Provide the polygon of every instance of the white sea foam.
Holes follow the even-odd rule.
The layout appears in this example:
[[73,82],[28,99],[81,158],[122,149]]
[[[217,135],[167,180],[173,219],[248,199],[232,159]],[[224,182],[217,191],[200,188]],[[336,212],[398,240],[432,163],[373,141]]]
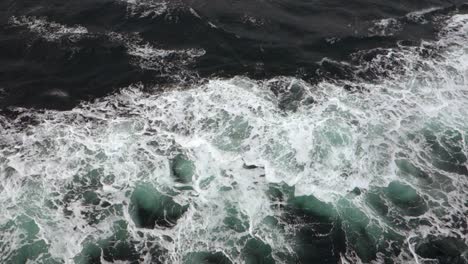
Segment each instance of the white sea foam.
[[402,27],[401,22],[400,22],[395,18],[385,18],[387,19],[382,19],[375,22],[373,25],[369,30],[372,35],[383,36],[391,36],[400,31]]
[[16,17],[15,16],[10,18],[10,24],[17,26],[27,27],[31,31],[50,41],[55,41],[62,37],[74,37],[82,35],[88,34],[88,30],[84,27],[78,25],[71,27],[66,26],[58,23],[49,21],[44,18],[30,17],[26,16]]
[[[127,52],[133,59],[132,63],[143,69],[160,70],[162,74],[166,74],[175,68],[178,68],[191,62],[196,58],[205,55],[204,49],[190,49],[172,50],[157,48],[154,44],[144,41],[137,33],[131,34],[125,34],[111,31],[104,33],[113,41],[119,43],[127,48]],[[10,24],[19,27],[25,27],[39,37],[51,41],[57,41],[64,37],[73,40],[77,40],[84,36],[92,38],[97,36],[90,33],[87,28],[80,26],[71,27],[41,18],[23,16],[21,17],[10,17]]]
[[145,41],[137,34],[131,35],[127,35],[111,32],[107,35],[114,41],[122,43],[127,49],[127,53],[134,58],[134,63],[143,69],[149,69],[168,70],[168,71],[174,67],[180,67],[191,62],[196,58],[204,55],[205,51],[202,49],[191,49],[171,50],[158,48],[151,44]]
[[424,17],[428,14],[441,9],[440,7],[433,7],[425,9],[411,12],[402,17],[387,18],[381,19],[374,21],[372,25],[369,29],[370,35],[377,36],[392,36],[396,34],[401,31],[403,27],[403,23],[410,21],[414,23],[422,24],[426,24],[430,22]]
[[424,20],[424,16],[430,13],[442,9],[439,7],[432,7],[430,8],[424,9],[409,13],[406,16],[406,18],[414,22],[425,24],[429,22],[425,19]]
[[[380,228],[393,229],[402,236],[423,237],[429,234],[440,234],[463,237],[463,227],[456,227],[449,215],[467,212],[468,180],[466,176],[444,170],[434,165],[434,154],[424,135],[428,131],[440,142],[445,135],[460,135],[462,141],[453,143],[467,157],[468,115],[468,53],[465,47],[468,34],[468,15],[456,15],[449,20],[438,42],[422,44],[439,52],[432,57],[425,57],[422,47],[389,50],[365,67],[385,71],[385,63],[397,60],[402,70],[386,71],[387,75],[372,82],[350,84],[364,88],[363,92],[347,93],[342,84],[323,82],[313,85],[294,78],[280,77],[265,81],[254,81],[244,77],[211,80],[206,84],[182,90],[177,88],[158,94],[145,93],[137,84],[118,93],[64,112],[46,111],[39,113],[18,109],[19,117],[12,121],[0,116],[0,127],[4,133],[0,139],[1,210],[0,225],[4,228],[15,216],[26,215],[39,226],[38,236],[46,242],[52,258],[68,261],[81,252],[83,243],[109,237],[112,233],[112,223],[119,219],[128,221],[129,234],[139,248],[144,247],[146,241],[152,239],[168,250],[166,263],[180,263],[185,253],[197,251],[222,251],[235,263],[243,263],[238,253],[243,246],[241,238],[247,236],[255,237],[272,245],[274,257],[281,252],[291,253],[291,245],[287,238],[289,230],[274,230],[264,222],[266,217],[276,215],[266,194],[269,184],[283,182],[295,187],[295,195],[313,195],[321,200],[335,204],[357,186],[364,191],[385,186],[396,179],[411,186],[427,201],[436,204],[420,218],[429,221],[433,225],[398,230],[376,213],[360,197],[350,201]],[[141,183],[149,184],[190,208],[173,228],[146,230],[137,228],[128,212],[129,196],[134,187]],[[177,153],[183,153],[195,163],[193,190],[179,191],[171,175],[170,160]],[[83,198],[75,191],[85,187],[97,193],[99,197],[121,208],[107,214],[102,213],[98,223],[89,224],[85,213],[102,208],[83,204]],[[403,174],[395,163],[400,158],[405,158],[432,176],[443,175],[446,184],[428,185],[422,180]],[[278,84],[287,91],[302,90],[304,94],[295,111],[280,109],[280,99],[272,91],[271,87]],[[222,225],[229,208],[234,208],[248,224],[248,229],[239,232]],[[5,259],[22,243],[18,231],[3,232],[2,240],[11,244],[0,249]],[[136,57],[156,53],[164,58],[164,53],[145,46],[137,46],[129,49]],[[414,259],[411,241],[407,241],[408,249],[396,257]],[[98,174],[100,185],[94,188],[90,182],[93,174]],[[258,165],[254,170],[244,168],[245,163]],[[23,124],[26,119],[37,120],[37,124]],[[357,259],[351,251],[346,258]],[[152,258],[146,254],[145,259],[149,264]],[[305,103],[312,97],[315,103]],[[415,217],[403,216],[408,221]]]
[[171,4],[165,1],[157,0],[119,0],[127,3],[128,16],[146,17],[155,18],[162,15],[167,13],[172,6]]

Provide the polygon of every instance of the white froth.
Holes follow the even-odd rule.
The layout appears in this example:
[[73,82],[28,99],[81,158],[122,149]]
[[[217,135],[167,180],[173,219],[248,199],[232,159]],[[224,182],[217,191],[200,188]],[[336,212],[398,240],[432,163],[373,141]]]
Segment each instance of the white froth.
[[126,3],[127,3],[128,16],[146,17],[155,18],[164,14],[171,8],[171,5],[165,1],[157,0],[119,0]]
[[[107,32],[106,35],[113,41],[122,44],[127,49],[127,53],[133,58],[132,63],[143,69],[150,70],[157,70],[161,71],[161,75],[167,74],[176,68],[182,71],[181,67],[191,62],[196,58],[205,55],[204,49],[189,49],[173,50],[158,48],[153,44],[145,41],[136,33],[132,34],[124,34],[116,32]],[[72,40],[76,40],[83,36],[93,37],[85,27],[79,26],[70,27],[54,22],[49,21],[44,18],[29,17],[24,16],[20,17],[10,17],[10,24],[19,27],[25,27],[32,32],[38,35],[38,37],[43,38],[49,41],[58,41],[61,37],[66,37]]]
[[60,38],[65,36],[74,37],[81,35],[88,34],[88,30],[84,27],[77,25],[72,27],[68,27],[64,25],[55,22],[49,21],[44,18],[40,18],[32,17],[23,16],[19,17],[10,17],[10,24],[16,26],[27,27],[31,31],[50,41],[54,41]]
[[126,35],[113,32],[107,34],[114,41],[122,43],[127,49],[127,53],[134,58],[134,63],[143,69],[159,70],[164,71],[163,69],[169,70],[174,67],[179,67],[187,64],[195,59],[195,58],[203,56],[206,52],[202,49],[185,49],[177,50],[161,49],[156,47],[150,43],[146,42],[137,34],[131,35]]
[[[110,237],[112,223],[122,218],[127,220],[131,237],[143,245],[145,239],[138,236],[137,231],[143,232],[145,237],[153,236],[169,251],[168,263],[179,263],[186,253],[197,251],[222,251],[236,263],[243,262],[236,253],[243,245],[231,245],[232,241],[248,235],[269,242],[275,253],[288,251],[290,247],[283,233],[269,229],[263,221],[268,216],[275,215],[266,192],[270,183],[283,182],[295,186],[295,195],[313,195],[323,201],[335,203],[356,187],[366,190],[376,187],[384,187],[396,179],[414,187],[418,193],[436,201],[431,189],[425,187],[416,180],[401,176],[395,163],[401,153],[428,172],[445,174],[453,183],[453,190],[446,194],[452,211],[467,211],[466,205],[468,178],[440,170],[431,164],[430,149],[424,142],[423,131],[430,129],[438,136],[449,131],[459,131],[465,142],[468,129],[468,52],[464,48],[468,32],[468,15],[458,15],[450,19],[438,42],[424,44],[439,48],[441,52],[437,58],[426,58],[418,52],[420,48],[401,48],[376,59],[374,67],[394,58],[401,60],[404,69],[401,73],[391,72],[392,76],[370,83],[353,83],[369,92],[348,93],[340,84],[327,82],[311,85],[303,81],[286,77],[265,81],[254,81],[244,77],[211,80],[206,84],[183,90],[178,88],[159,94],[145,94],[139,86],[132,86],[115,95],[82,105],[70,111],[35,113],[19,109],[21,116],[39,120],[38,124],[22,125],[20,119],[11,122],[0,116],[0,127],[4,131],[0,141],[0,166],[2,190],[0,197],[0,225],[22,214],[30,216],[40,227],[39,236],[46,240],[52,257],[67,261],[80,253],[84,240]],[[189,209],[172,229],[141,230],[136,227],[128,213],[129,194],[139,183],[150,183],[164,194],[179,193],[173,197],[178,203],[189,205]],[[103,174],[102,186],[94,190],[101,198],[123,207],[122,212],[103,216],[98,224],[89,225],[83,213],[93,209],[85,207],[79,198],[72,199],[66,204],[57,203],[58,210],[43,205],[53,198],[63,200],[71,184],[80,185],[73,180],[93,172]],[[300,104],[296,112],[280,110],[278,98],[269,88],[276,80],[289,87],[294,85],[303,89],[308,97],[314,98],[315,104]],[[192,160],[196,168],[192,191],[178,191],[170,171],[170,158],[180,151]],[[146,61],[152,57],[163,58],[168,54],[147,44],[135,46],[135,42],[122,37],[131,55]],[[433,211],[428,211],[424,217],[431,220],[435,227],[410,231],[419,236],[431,233],[462,234],[442,222]],[[234,208],[248,221],[248,229],[242,232],[226,229],[222,224],[228,208]],[[385,222],[359,198],[351,202],[385,228]],[[13,232],[5,239],[15,245],[18,234]],[[244,169],[244,163],[258,165],[256,169]],[[464,143],[461,151],[468,156],[468,146]],[[171,236],[172,242],[163,239],[163,235]],[[65,218],[64,209],[73,212]],[[401,235],[413,235],[405,231],[401,229]]]
[[425,18],[424,20],[424,15],[426,15],[433,12],[441,9],[441,7],[432,7],[412,12],[407,14],[406,17],[407,18],[412,21],[415,22],[423,24],[429,23],[428,22]]
[[403,27],[402,20],[412,21],[412,23],[425,24],[430,23],[424,16],[433,12],[442,9],[439,7],[433,7],[420,10],[411,12],[402,17],[392,18],[379,19],[379,20],[373,22],[372,26],[368,29],[371,36],[392,36],[396,34],[401,31]]
[[385,18],[387,19],[382,19],[375,22],[374,22],[373,26],[369,29],[371,35],[380,36],[391,36],[395,34],[400,31],[402,27],[401,22],[400,22],[395,18]]

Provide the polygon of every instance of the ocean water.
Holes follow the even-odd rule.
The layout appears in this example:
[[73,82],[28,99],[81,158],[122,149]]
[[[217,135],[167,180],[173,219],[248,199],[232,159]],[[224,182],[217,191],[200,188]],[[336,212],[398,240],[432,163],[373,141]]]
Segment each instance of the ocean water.
[[295,0],[215,1],[101,0],[97,1],[3,1],[0,13],[0,232],[0,263],[181,263],[192,264],[245,263],[252,264],[295,263],[371,263],[468,264],[468,6],[460,2],[299,1]]

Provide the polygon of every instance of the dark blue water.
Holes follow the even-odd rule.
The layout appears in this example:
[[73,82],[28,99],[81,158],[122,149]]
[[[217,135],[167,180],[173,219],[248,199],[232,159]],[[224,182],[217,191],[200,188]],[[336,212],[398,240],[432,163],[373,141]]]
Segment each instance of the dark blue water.
[[[132,64],[124,46],[110,39],[105,33],[138,34],[142,41],[152,43],[163,49],[202,49],[206,51],[205,55],[183,67],[201,77],[245,75],[259,79],[280,75],[300,76],[310,81],[325,77],[336,78],[351,78],[352,73],[335,65],[321,65],[317,64],[325,57],[336,60],[351,61],[350,55],[358,51],[395,46],[399,42],[416,46],[423,40],[433,39],[439,29],[434,17],[459,12],[465,8],[462,1],[295,1],[198,1],[171,1],[167,4],[156,1],[138,1],[134,4],[116,0],[64,1],[5,1],[0,2],[1,30],[0,34],[2,63],[0,84],[5,95],[1,102],[2,106],[18,105],[54,108],[71,108],[81,100],[87,100],[105,95],[136,82],[163,84],[171,82],[181,66],[167,67],[166,63],[154,69],[142,69]],[[72,44],[64,37],[54,42],[46,41],[24,27],[11,27],[9,19],[23,16],[41,18],[67,26],[82,25],[95,37],[76,40]],[[401,23],[399,30],[391,34],[376,34],[371,31],[376,21],[392,17]],[[426,9],[430,11],[421,16],[427,23],[407,18],[408,13]],[[55,89],[63,91],[69,95],[65,98],[49,95],[48,91]],[[176,65],[178,58],[171,58]]]

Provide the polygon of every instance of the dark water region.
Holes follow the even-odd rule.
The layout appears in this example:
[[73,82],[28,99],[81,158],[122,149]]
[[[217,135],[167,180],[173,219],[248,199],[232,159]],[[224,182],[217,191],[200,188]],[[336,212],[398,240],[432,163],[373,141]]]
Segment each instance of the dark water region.
[[378,263],[468,264],[468,5],[465,1],[267,0],[182,0],[176,1],[144,0],[23,1],[1,0],[0,5],[0,239],[0,263],[181,263],[185,264]]
[[[280,75],[297,76],[312,81],[325,77],[335,79],[354,78],[353,70],[323,59],[352,62],[351,55],[359,51],[377,48],[395,47],[399,43],[406,45],[419,45],[420,41],[434,39],[438,30],[437,18],[466,9],[462,1],[301,1],[297,0],[279,1],[171,1],[167,3],[155,0],[130,2],[113,0],[59,1],[19,1],[5,0],[0,3],[1,78],[2,106],[17,105],[64,109],[71,108],[81,100],[88,100],[108,94],[117,89],[138,82],[161,85],[182,80],[195,81],[193,75],[204,77],[244,75],[262,79]],[[127,52],[129,48],[108,36],[109,31],[121,34],[139,34],[142,43],[150,43],[162,49],[202,49],[206,54],[182,67],[179,57],[169,58],[158,66],[142,68],[131,63],[132,59]],[[79,39],[69,39],[66,34],[52,41],[42,38],[24,26],[12,27],[10,18],[23,16],[41,18],[70,27],[79,25],[87,29],[87,36]],[[389,25],[376,26],[377,20],[390,18]],[[420,14],[406,15],[419,10],[427,10]],[[192,72],[182,77],[180,71]]]

